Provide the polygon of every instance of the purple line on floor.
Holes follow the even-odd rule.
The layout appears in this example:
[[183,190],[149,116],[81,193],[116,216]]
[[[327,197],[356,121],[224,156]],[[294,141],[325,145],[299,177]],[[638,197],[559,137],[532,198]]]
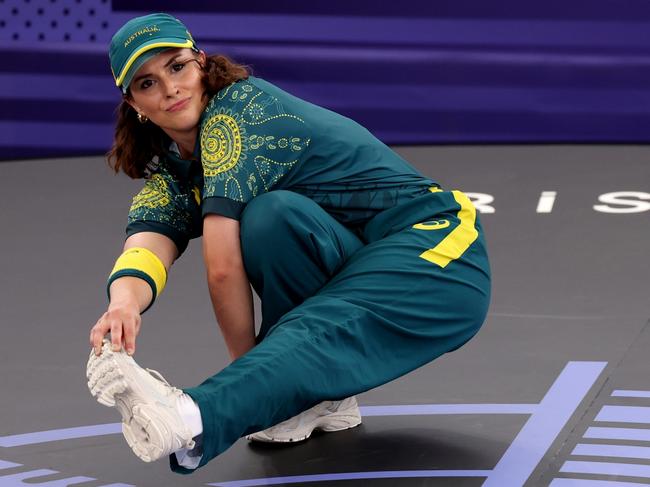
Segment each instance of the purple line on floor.
[[584,435],[584,438],[601,439],[629,440],[644,441],[650,441],[650,429],[624,428],[591,427],[589,427]]
[[604,406],[596,417],[594,421],[613,422],[638,423],[650,423],[650,407],[617,406]]
[[[424,404],[422,405],[371,406],[360,407],[363,417],[377,416],[416,415],[484,414],[532,414],[538,406],[533,404]],[[106,424],[80,427],[36,432],[0,437],[0,447],[14,447],[55,441],[121,433],[121,423]]]
[[121,433],[121,423],[110,423],[97,425],[37,432],[8,436],[4,437],[0,437],[0,447],[12,447],[42,443],[54,441],[106,435]]
[[650,459],[650,447],[637,446],[617,445],[595,444],[577,444],[571,454],[574,455],[598,456],[623,458],[646,459]]
[[422,405],[379,406],[364,406],[360,407],[362,417],[380,416],[409,415],[447,415],[470,414],[533,414],[537,409],[538,405],[534,404],[426,404]]
[[218,487],[249,487],[270,485],[326,481],[349,480],[371,479],[394,478],[419,478],[442,477],[485,477],[491,472],[487,470],[417,470],[415,471],[390,471],[368,472],[355,472],[332,474],[323,474],[265,478],[213,483],[207,485]]
[[648,484],[624,482],[601,480],[573,479],[554,479],[548,487],[648,487]]
[[599,462],[568,461],[561,467],[560,472],[567,473],[596,474],[619,476],[641,477],[650,478],[650,465],[630,464],[621,463]]
[[541,402],[537,411],[531,416],[512,443],[482,487],[497,487],[523,485],[533,472],[546,452],[583,400],[606,366],[606,362],[569,362],[549,390]]
[[90,482],[97,480],[95,478],[80,476],[48,481],[41,483],[32,482],[28,483],[24,482],[26,480],[32,480],[41,477],[59,473],[58,471],[46,469],[39,469],[30,471],[7,475],[0,476],[0,487],[13,487],[34,485],[35,487],[39,485],[51,487],[67,487],[71,485]]
[[15,463],[6,461],[0,460],[0,469],[6,469],[22,466],[22,464]]
[[626,390],[616,390],[612,392],[611,396],[616,397],[622,397],[643,398],[650,398],[650,391]]

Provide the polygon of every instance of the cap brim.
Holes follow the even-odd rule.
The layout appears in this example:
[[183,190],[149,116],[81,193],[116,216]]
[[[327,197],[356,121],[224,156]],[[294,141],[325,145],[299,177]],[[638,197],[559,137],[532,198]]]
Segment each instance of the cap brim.
[[142,66],[149,60],[159,54],[169,49],[173,49],[173,47],[168,48],[164,47],[161,47],[142,52],[139,57],[135,59],[130,68],[127,70],[121,85],[120,88],[123,93],[126,94],[128,89],[130,86],[132,81]]
[[[159,38],[149,43],[145,43],[136,50],[131,55],[127,60],[124,66],[120,71],[116,79],[116,86],[121,86],[124,82],[129,72],[138,58],[144,53],[153,49],[160,48],[190,48],[194,46],[194,42],[190,39],[170,38]],[[140,64],[138,68],[142,65]]]

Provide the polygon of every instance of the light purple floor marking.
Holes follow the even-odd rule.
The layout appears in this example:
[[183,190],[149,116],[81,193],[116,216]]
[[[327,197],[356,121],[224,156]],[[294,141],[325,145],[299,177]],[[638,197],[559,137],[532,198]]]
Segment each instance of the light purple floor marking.
[[549,390],[539,405],[539,409],[529,419],[514,440],[483,485],[485,487],[520,486],[525,483],[557,436],[574,413],[605,367],[607,362],[569,362]]
[[617,445],[595,444],[577,444],[571,454],[576,455],[612,457],[642,459],[650,459],[650,447],[637,446]]
[[625,390],[616,390],[612,392],[611,396],[616,397],[622,397],[643,398],[650,398],[650,391]]
[[[37,469],[13,474],[3,475],[0,471],[0,487],[23,487],[27,486],[42,487],[66,487],[72,485],[95,481],[98,479],[80,476],[54,480],[48,480],[41,482],[32,480],[36,478],[61,473],[57,471],[46,469]],[[23,466],[21,464],[0,460],[0,470]],[[104,484],[100,487],[135,487],[134,485],[123,483],[113,483],[109,484]],[[30,480],[29,483],[23,481]]]
[[432,404],[428,405],[410,405],[388,406],[364,406],[360,407],[362,417],[380,416],[423,415],[448,415],[471,414],[532,414],[537,410],[538,404]]
[[470,470],[466,471],[458,470],[425,470],[419,471],[393,471],[371,472],[356,472],[333,474],[306,475],[268,478],[212,483],[207,485],[218,487],[249,487],[271,485],[297,483],[345,480],[378,479],[385,478],[420,478],[443,477],[486,477],[491,472],[488,470]]
[[27,483],[23,480],[29,480],[44,476],[60,473],[58,471],[46,469],[38,469],[4,476],[0,476],[0,487],[22,487],[32,485],[35,487],[41,486],[46,487],[65,487],[76,484],[84,483],[96,480],[98,480],[94,478],[80,476],[43,482],[39,483],[36,481]]
[[604,406],[595,419],[595,421],[610,422],[641,423],[650,423],[650,407],[618,406]]
[[110,423],[105,424],[72,428],[52,430],[0,437],[0,447],[12,447],[42,443],[63,440],[122,433],[121,428],[121,423]]
[[601,439],[629,440],[646,441],[650,441],[650,429],[620,428],[594,427],[589,427],[585,433],[584,438]]
[[567,461],[561,468],[559,472],[568,473],[597,474],[619,476],[641,477],[650,478],[650,465],[599,462]]
[[[360,407],[361,413],[363,417],[378,416],[415,415],[486,414],[532,414],[537,408],[537,404],[430,404],[426,405],[369,406]],[[104,424],[72,428],[52,430],[0,437],[0,447],[14,447],[63,440],[122,433],[121,423]]]
[[648,484],[612,481],[600,480],[567,479],[554,479],[548,487],[648,487]]

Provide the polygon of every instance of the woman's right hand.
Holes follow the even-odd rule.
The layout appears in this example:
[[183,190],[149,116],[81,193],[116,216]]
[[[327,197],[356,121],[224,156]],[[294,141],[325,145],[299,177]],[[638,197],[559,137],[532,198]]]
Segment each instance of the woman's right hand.
[[107,310],[92,328],[90,334],[90,343],[95,352],[96,356],[100,356],[104,337],[110,332],[113,351],[120,351],[123,343],[126,351],[131,356],[135,351],[135,342],[136,338],[139,333],[141,324],[140,305],[135,301],[123,301],[110,304]]

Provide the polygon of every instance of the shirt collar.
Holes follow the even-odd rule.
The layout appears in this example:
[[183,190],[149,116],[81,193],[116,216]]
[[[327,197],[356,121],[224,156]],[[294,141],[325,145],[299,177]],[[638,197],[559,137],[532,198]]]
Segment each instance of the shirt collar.
[[[171,170],[179,179],[186,179],[189,177],[192,166],[196,161],[181,158],[179,147],[176,142],[172,140],[170,143],[166,152],[166,159]],[[196,144],[194,150],[194,156],[198,162],[200,160],[200,141],[198,135],[197,137]],[[200,168],[200,161],[199,166]]]
[[176,142],[174,141],[172,141],[168,149],[168,151],[175,154],[180,158],[180,150]]

